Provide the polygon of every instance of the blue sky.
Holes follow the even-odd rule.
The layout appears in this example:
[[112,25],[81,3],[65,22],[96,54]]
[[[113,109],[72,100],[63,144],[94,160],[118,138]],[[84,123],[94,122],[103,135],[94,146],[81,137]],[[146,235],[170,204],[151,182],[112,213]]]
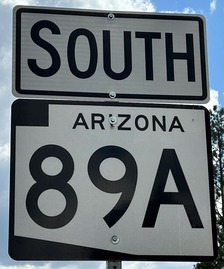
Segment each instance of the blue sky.
[[[16,99],[12,95],[11,90],[12,78],[11,74],[12,66],[12,8],[17,4],[32,5],[56,6],[63,7],[96,9],[134,11],[153,12],[163,12],[201,14],[205,16],[207,23],[207,43],[208,55],[209,85],[211,93],[211,100],[209,106],[210,109],[213,105],[224,106],[224,32],[222,28],[224,24],[224,4],[223,0],[156,0],[152,1],[148,0],[84,0],[45,0],[0,0],[0,67],[0,163],[0,269],[18,269],[22,268],[29,269],[46,269],[59,268],[68,269],[72,268],[79,269],[85,269],[89,268],[98,269],[102,269],[106,267],[105,262],[75,262],[71,263],[59,262],[15,262],[9,257],[7,248],[8,244],[8,214],[9,192],[9,165],[10,115],[11,102]],[[148,262],[123,262],[123,269],[160,269],[179,268],[188,269],[193,268],[193,263],[170,263]]]

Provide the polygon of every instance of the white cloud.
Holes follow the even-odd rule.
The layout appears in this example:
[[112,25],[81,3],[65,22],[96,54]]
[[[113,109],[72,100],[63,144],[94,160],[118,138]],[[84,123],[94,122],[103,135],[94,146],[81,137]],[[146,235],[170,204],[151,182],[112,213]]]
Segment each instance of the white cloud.
[[1,69],[9,69],[9,68],[11,61],[11,45],[10,48],[8,43],[6,47],[6,45],[0,47],[0,63]]
[[216,5],[217,1],[216,0],[212,0],[210,3],[210,9],[211,15],[216,9]]
[[36,1],[28,0],[0,0],[0,4],[4,5],[8,6],[7,5],[12,7],[16,5],[28,5],[35,4]]
[[44,265],[27,264],[6,266],[2,265],[0,265],[0,269],[58,269],[56,268],[65,269],[73,269],[88,268],[90,265],[90,268],[94,269],[105,269],[106,267],[106,262],[71,262],[66,262],[62,264],[58,262],[49,262],[47,263],[42,264]]
[[0,163],[1,161],[5,161],[9,160],[9,143],[7,143],[0,146]]
[[184,8],[183,13],[186,14],[194,14],[197,12],[193,9],[188,7],[189,8]]
[[197,12],[195,10],[189,7],[184,8],[182,11],[173,10],[172,11],[170,10],[163,10],[159,12],[163,13],[174,13],[189,14],[194,14]]
[[90,1],[85,1],[85,5],[81,7],[87,8],[91,8],[109,10],[114,10],[133,11],[139,11],[154,12],[155,10],[155,8],[151,1],[133,0],[122,0],[124,1],[116,0],[112,0],[114,1],[108,0],[93,0],[95,1],[88,0]]
[[171,269],[192,269],[194,263],[190,262],[174,262],[176,263],[170,262],[123,262],[122,265],[123,269],[158,269],[162,268]]
[[125,269],[151,269],[151,263],[147,262],[126,262],[122,264],[124,266],[121,266]]
[[50,264],[46,264],[42,266],[38,266],[26,264],[26,265],[9,266],[0,266],[0,269],[48,269],[52,268],[50,266]]
[[0,87],[0,98],[10,90],[10,86],[11,76],[11,48],[7,48],[6,46],[1,46],[0,49],[0,67],[2,78],[1,76]]
[[218,102],[219,92],[217,90],[211,89],[210,90],[210,100],[208,104],[205,104],[205,107],[208,109],[213,109],[213,108],[215,105],[219,107],[219,100]]
[[[74,263],[70,264],[66,264],[62,266],[60,266],[60,269],[79,269],[79,266],[74,264]],[[56,264],[51,264],[51,266],[47,268],[43,268],[43,269],[53,269],[56,267],[54,265]],[[42,269],[42,268],[38,268],[38,269]]]
[[176,263],[170,262],[156,262],[158,263],[153,263],[151,267],[149,268],[152,269],[159,269],[163,268],[170,269],[192,269],[194,264],[196,263],[190,262],[174,262]]
[[155,12],[155,8],[153,4],[150,0],[149,1],[137,0],[122,0],[124,1],[116,0],[88,0],[84,1],[80,0],[60,0],[56,1],[52,0],[0,0],[0,4],[7,5],[12,7],[16,5],[32,5],[55,6],[61,6],[73,8],[99,9],[108,10],[132,11],[136,11]]

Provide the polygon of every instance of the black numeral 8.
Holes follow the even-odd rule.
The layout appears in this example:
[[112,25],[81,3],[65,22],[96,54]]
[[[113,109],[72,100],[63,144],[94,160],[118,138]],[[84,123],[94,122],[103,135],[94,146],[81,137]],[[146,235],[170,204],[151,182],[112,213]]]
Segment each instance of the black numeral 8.
[[[74,171],[74,163],[72,157],[68,151],[62,147],[55,145],[45,145],[34,152],[31,158],[29,166],[30,172],[33,178],[36,182],[30,189],[27,195],[26,202],[27,211],[34,222],[43,227],[53,229],[62,227],[69,223],[74,216],[77,210],[78,202],[76,194],[74,190],[68,183],[72,176]],[[60,214],[56,216],[47,216],[39,209],[38,204],[38,200],[41,194],[45,191],[51,189],[59,191],[65,197],[66,203],[64,210]],[[63,166],[61,171],[56,175],[49,175],[44,172],[41,166],[43,161],[49,157],[56,157],[61,161]]]

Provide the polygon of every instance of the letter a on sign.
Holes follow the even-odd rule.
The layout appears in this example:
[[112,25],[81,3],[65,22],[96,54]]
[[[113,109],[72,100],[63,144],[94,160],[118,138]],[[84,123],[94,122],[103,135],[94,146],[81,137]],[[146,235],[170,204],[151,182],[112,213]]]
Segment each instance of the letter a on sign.
[[[164,149],[161,158],[157,172],[154,184],[143,224],[143,227],[154,227],[156,222],[157,217],[159,212],[160,205],[171,205],[175,204],[184,206],[186,212],[192,228],[204,228],[189,188],[182,169],[176,153],[174,149]],[[165,187],[168,177],[170,171],[171,171],[178,190],[178,192],[164,192]]]

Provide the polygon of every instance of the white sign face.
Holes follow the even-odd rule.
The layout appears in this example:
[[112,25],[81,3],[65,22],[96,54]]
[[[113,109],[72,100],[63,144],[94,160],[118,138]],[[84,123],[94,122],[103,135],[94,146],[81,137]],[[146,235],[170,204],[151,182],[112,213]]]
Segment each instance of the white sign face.
[[209,93],[207,74],[207,63],[204,18],[200,15],[180,15],[141,13],[125,13],[117,12],[111,13],[104,11],[85,11],[81,10],[16,7],[14,11],[13,86],[13,95],[18,96],[62,96],[68,98],[81,98],[85,97],[102,99],[109,98],[110,93],[116,94],[116,98],[132,100],[143,99],[156,100],[206,103],[209,99]]
[[17,100],[12,106],[12,126],[10,230],[9,252],[14,259],[83,260],[195,260],[212,259],[215,254],[215,227],[211,154],[208,113],[203,107],[183,106],[129,105],[120,103],[106,104],[55,101],[33,100]]

